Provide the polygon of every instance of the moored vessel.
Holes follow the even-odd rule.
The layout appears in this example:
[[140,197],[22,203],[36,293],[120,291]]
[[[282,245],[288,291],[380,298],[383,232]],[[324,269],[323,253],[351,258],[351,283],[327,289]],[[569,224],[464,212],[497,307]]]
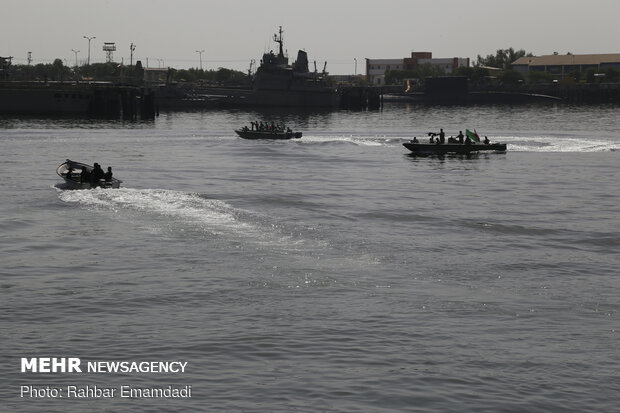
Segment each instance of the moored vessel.
[[308,69],[308,57],[306,51],[298,50],[297,59],[291,66],[284,53],[283,44],[283,31],[281,26],[278,34],[274,35],[274,41],[279,44],[279,50],[277,56],[272,50],[264,54],[253,80],[253,94],[249,99],[253,102],[247,102],[260,106],[324,107],[337,107],[340,102],[340,97],[336,90],[331,86],[326,68],[326,61],[322,72],[316,71],[316,61],[314,73]]

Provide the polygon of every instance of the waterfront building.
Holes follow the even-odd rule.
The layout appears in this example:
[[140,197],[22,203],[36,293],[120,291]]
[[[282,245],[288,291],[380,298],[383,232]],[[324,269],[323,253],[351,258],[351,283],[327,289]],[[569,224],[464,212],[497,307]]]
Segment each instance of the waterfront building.
[[403,70],[404,59],[370,59],[366,58],[366,68],[367,80],[369,84],[381,86],[385,84],[385,72],[392,70]]
[[373,85],[385,85],[385,72],[392,70],[414,70],[423,65],[430,65],[438,67],[447,75],[453,74],[459,67],[469,67],[470,62],[469,58],[461,58],[457,57],[449,58],[432,58],[432,52],[412,52],[410,57],[395,59],[370,59],[366,58],[366,67],[367,81]]
[[512,63],[512,68],[524,75],[531,71],[540,71],[548,73],[561,79],[574,72],[584,72],[591,68],[598,70],[602,70],[612,67],[620,70],[620,54],[586,54],[582,55],[568,54],[564,55],[554,54],[552,55],[521,57]]
[[449,58],[432,58],[432,52],[412,52],[410,57],[404,59],[405,70],[416,70],[419,66],[426,65],[431,65],[440,68],[446,75],[450,75],[456,72],[459,67],[469,67],[470,63],[470,58],[464,58],[455,57]]
[[144,68],[144,81],[154,83],[164,83],[168,81],[169,72],[169,68]]

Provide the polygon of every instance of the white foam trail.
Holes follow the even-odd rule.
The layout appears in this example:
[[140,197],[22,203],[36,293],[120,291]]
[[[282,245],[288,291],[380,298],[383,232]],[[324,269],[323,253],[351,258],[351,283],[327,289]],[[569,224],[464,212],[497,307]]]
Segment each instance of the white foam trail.
[[[494,136],[489,138],[494,142],[508,143],[508,151],[539,152],[598,152],[618,150],[620,147],[619,143],[610,139],[600,138],[588,138],[572,136],[534,136],[530,137],[520,136]],[[396,136],[389,135],[381,136],[377,135],[371,136],[347,135],[312,135],[308,136],[304,135],[303,139],[295,142],[302,144],[322,143],[320,144],[334,143],[351,144],[359,146],[388,146],[399,145],[403,142],[409,141],[413,136]]]
[[620,145],[612,141],[599,138],[590,138],[546,136],[526,137],[507,136],[503,137],[496,137],[491,140],[495,141],[508,143],[508,151],[543,152],[597,152],[617,150]]
[[93,190],[69,191],[62,191],[59,198],[66,202],[75,202],[88,207],[96,207],[110,210],[117,212],[124,209],[158,214],[163,216],[174,217],[195,222],[201,222],[208,225],[219,224],[228,224],[236,221],[231,213],[226,211],[227,206],[223,202],[203,198],[196,194],[192,194],[175,191],[152,189],[139,190],[126,188],[115,190],[105,190],[97,188]]
[[326,135],[322,136],[318,135],[312,135],[308,136],[304,135],[300,143],[348,143],[361,146],[384,146],[400,138],[384,136],[335,135]]
[[253,217],[251,213],[237,209],[222,201],[204,198],[198,194],[159,189],[138,189],[124,188],[111,190],[98,188],[91,190],[59,190],[59,197],[63,202],[76,203],[85,207],[124,215],[131,219],[133,214],[137,213],[157,232],[171,227],[183,228],[190,227],[195,230],[214,235],[225,235],[232,238],[280,248],[293,249],[303,248],[307,241],[303,239],[293,239],[290,235],[282,234],[279,229],[272,224],[262,224],[259,217]]

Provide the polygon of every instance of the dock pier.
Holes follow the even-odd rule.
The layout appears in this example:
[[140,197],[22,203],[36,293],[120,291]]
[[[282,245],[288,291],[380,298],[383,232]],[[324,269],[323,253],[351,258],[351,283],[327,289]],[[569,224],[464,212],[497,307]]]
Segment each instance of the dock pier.
[[154,90],[145,86],[123,85],[101,82],[86,83],[82,82],[0,82],[0,113],[7,114],[48,115],[78,115],[109,118],[121,118],[125,120],[146,119],[151,119],[156,116],[157,110]]

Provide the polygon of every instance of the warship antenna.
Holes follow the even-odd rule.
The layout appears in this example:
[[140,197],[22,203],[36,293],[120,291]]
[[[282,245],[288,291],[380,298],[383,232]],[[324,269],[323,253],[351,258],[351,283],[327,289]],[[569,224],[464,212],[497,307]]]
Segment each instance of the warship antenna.
[[274,34],[274,41],[278,43],[279,43],[279,56],[283,57],[284,56],[283,51],[283,40],[282,35],[283,33],[282,26],[279,26],[279,37],[278,34]]
[[256,60],[255,59],[251,59],[248,71],[248,76],[252,77],[252,69],[253,65],[255,68],[256,64]]

